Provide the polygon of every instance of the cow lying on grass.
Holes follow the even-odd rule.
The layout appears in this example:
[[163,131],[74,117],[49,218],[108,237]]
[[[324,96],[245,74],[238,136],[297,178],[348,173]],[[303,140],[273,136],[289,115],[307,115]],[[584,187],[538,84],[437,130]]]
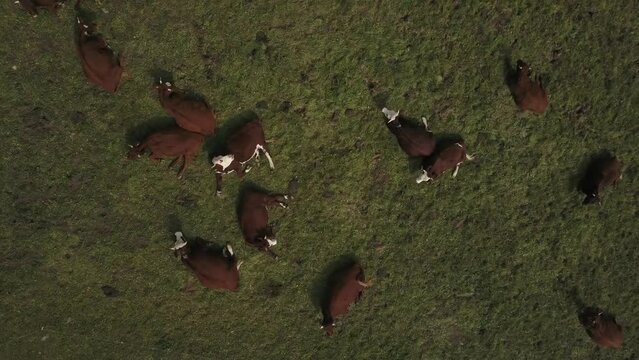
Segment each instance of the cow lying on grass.
[[55,13],[58,9],[64,5],[65,0],[19,0],[14,3],[21,5],[31,16],[37,17],[38,13],[37,9],[46,9],[50,11]]
[[131,148],[128,155],[128,159],[135,159],[140,158],[148,149],[150,158],[157,161],[169,157],[176,158],[169,164],[170,169],[178,160],[182,159],[182,164],[178,172],[178,178],[182,178],[183,175],[188,166],[199,152],[204,139],[203,135],[187,131],[178,127],[170,129],[158,131],[150,135],[141,143],[134,145],[130,145]]
[[200,241],[185,241],[184,237],[182,232],[175,232],[176,241],[172,249],[181,260],[197,277],[204,287],[212,289],[221,289],[225,290],[236,291],[239,285],[239,269],[242,262],[238,263],[232,248],[228,243],[220,252],[215,252]]
[[165,111],[175,118],[178,125],[182,128],[186,130],[208,136],[214,133],[216,126],[216,118],[209,104],[204,100],[193,98],[178,90],[169,82],[160,81],[156,88],[158,91],[160,102]]
[[585,174],[585,175],[581,183],[581,190],[587,195],[582,204],[601,203],[600,194],[603,189],[609,186],[616,185],[622,178],[622,162],[609,154],[605,157],[593,160]]
[[541,113],[545,112],[548,106],[548,98],[546,92],[543,87],[540,75],[534,80],[530,78],[531,73],[531,69],[528,64],[518,59],[517,63],[516,76],[516,80],[510,84],[510,89],[515,102],[520,109],[524,111],[531,111],[537,113]]
[[465,145],[461,142],[457,142],[455,143],[441,146],[441,148],[436,150],[431,156],[424,158],[422,165],[422,173],[416,180],[417,183],[426,182],[436,179],[438,177],[444,172],[450,169],[454,169],[453,177],[456,177],[460,166],[465,160],[473,160],[474,158],[466,153]]
[[212,158],[212,162],[216,178],[216,194],[221,195],[222,176],[229,173],[236,172],[238,176],[243,177],[251,168],[245,165],[254,158],[259,159],[259,153],[263,152],[267,159],[271,168],[274,169],[274,165],[271,157],[267,149],[263,128],[259,119],[256,119],[245,124],[230,137],[227,143],[227,153],[223,155],[219,155]]
[[287,202],[289,196],[280,194],[267,194],[262,192],[251,190],[246,190],[242,196],[238,216],[239,224],[245,240],[248,244],[257,248],[258,250],[263,251],[275,258],[277,258],[276,254],[272,252],[271,247],[277,244],[277,240],[275,239],[272,228],[268,222],[268,209],[275,206],[288,207]]
[[405,122],[400,118],[399,113],[383,107],[382,111],[388,120],[386,124],[388,128],[395,136],[402,150],[410,157],[421,157],[431,155],[435,149],[436,141],[433,133],[429,131],[426,119],[422,118],[424,125],[424,129]]
[[623,328],[616,323],[614,316],[606,313],[602,310],[597,308],[586,308],[580,315],[580,320],[586,331],[593,341],[599,346],[604,347],[620,348],[623,343]]

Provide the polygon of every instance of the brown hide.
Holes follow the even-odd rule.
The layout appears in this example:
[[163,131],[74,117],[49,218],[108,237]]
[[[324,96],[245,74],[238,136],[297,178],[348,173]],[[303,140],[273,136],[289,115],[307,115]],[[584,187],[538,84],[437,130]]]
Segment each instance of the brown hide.
[[365,288],[360,282],[365,282],[364,271],[359,264],[355,263],[350,268],[340,272],[330,285],[331,287],[328,302],[322,305],[322,310],[324,318],[322,324],[328,336],[332,336],[334,322],[337,317],[347,313],[351,305],[359,300]]
[[584,200],[584,204],[596,203],[600,201],[599,195],[604,188],[612,185],[616,185],[621,178],[623,163],[614,157],[600,159],[591,164],[582,181],[582,191],[587,195]]
[[542,113],[546,111],[548,104],[547,94],[543,88],[539,75],[534,81],[530,77],[531,71],[528,65],[519,59],[517,62],[517,81],[509,87],[515,102],[521,110],[530,111],[537,113]]
[[260,250],[265,251],[274,257],[274,255],[270,250],[270,246],[266,238],[273,238],[272,230],[268,224],[268,208],[278,205],[286,207],[285,201],[287,197],[283,195],[272,195],[250,190],[247,190],[243,195],[238,215],[240,227],[246,242]]
[[105,41],[102,36],[94,33],[95,25],[83,22],[79,17],[77,20],[77,30],[78,34],[77,41],[77,48],[82,64],[85,75],[89,81],[101,87],[108,92],[115,93],[118,89],[122,78],[123,70],[119,58]]
[[46,9],[50,11],[55,12],[64,4],[64,0],[19,0],[20,5],[30,14],[36,17],[38,13],[37,10],[40,9]]
[[587,333],[596,344],[602,347],[620,348],[623,343],[623,328],[617,324],[614,316],[605,313],[599,309],[587,309],[580,319]]
[[161,82],[157,87],[161,104],[165,111],[175,118],[179,126],[186,130],[202,134],[208,136],[214,133],[216,126],[216,118],[210,107],[206,101],[192,98],[174,88],[171,83]]
[[400,118],[387,122],[387,126],[391,132],[395,135],[398,142],[403,151],[410,157],[415,157],[428,156],[432,154],[435,148],[436,142],[433,134],[426,129],[402,122]]
[[138,158],[148,150],[150,158],[154,160],[170,157],[176,157],[170,166],[172,166],[177,160],[181,158],[183,162],[180,170],[177,176],[181,177],[188,165],[198,153],[204,140],[204,136],[200,134],[190,132],[177,127],[170,129],[156,132],[149,135],[145,141],[132,147],[128,155],[128,159],[133,159]]
[[452,169],[466,160],[466,153],[464,144],[460,142],[451,144],[440,150],[431,156],[424,159],[423,168],[429,177],[434,179],[438,177],[447,170]]
[[197,277],[203,286],[212,289],[222,289],[236,291],[239,285],[239,271],[237,268],[237,259],[233,256],[226,257],[223,252],[216,252],[204,245],[196,242],[194,243],[189,243],[187,253],[181,256],[183,262]]

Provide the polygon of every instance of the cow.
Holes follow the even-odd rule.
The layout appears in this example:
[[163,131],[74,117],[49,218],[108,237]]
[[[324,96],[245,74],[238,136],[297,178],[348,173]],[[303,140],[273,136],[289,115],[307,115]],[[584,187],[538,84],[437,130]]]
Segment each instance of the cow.
[[160,102],[165,111],[175,118],[178,125],[184,129],[193,132],[199,133],[206,136],[210,136],[214,133],[216,126],[216,117],[208,103],[204,100],[193,98],[175,88],[172,83],[162,81],[160,78],[159,84],[155,86],[159,95]]
[[520,109],[524,111],[529,111],[537,113],[541,113],[545,112],[548,106],[548,99],[547,94],[543,87],[541,80],[541,76],[538,75],[534,80],[530,78],[531,73],[531,69],[528,64],[520,60],[517,61],[516,78],[510,85],[510,89],[515,102]]
[[456,177],[460,166],[465,160],[474,160],[473,156],[467,154],[465,146],[463,142],[458,142],[448,145],[441,145],[442,149],[438,149],[430,156],[423,159],[422,166],[422,173],[416,180],[417,183],[426,182],[433,180],[440,176],[445,171],[454,168],[453,177]]
[[611,156],[606,156],[606,157],[594,160],[590,165],[581,183],[581,189],[586,195],[586,196],[583,202],[584,205],[597,203],[597,204],[601,204],[600,193],[605,187],[617,184],[622,178],[622,162],[615,157]]
[[596,308],[586,308],[580,315],[580,320],[590,338],[599,346],[604,347],[620,348],[623,343],[623,327],[616,323],[615,317],[610,314],[605,313],[603,310]]
[[[76,42],[77,48],[82,64],[85,75],[89,81],[99,86],[109,93],[115,93],[118,89],[120,85],[124,70],[120,62],[120,58],[113,50],[101,35],[97,34],[95,24],[86,22],[77,16],[77,35]],[[79,9],[80,0],[76,4],[76,9]]]
[[193,272],[204,287],[211,289],[220,289],[224,290],[237,291],[239,284],[239,270],[242,262],[238,262],[231,246],[227,243],[220,253],[215,251],[209,247],[202,241],[198,239],[195,241],[185,241],[183,233],[179,231],[175,233],[176,240],[171,250],[181,259],[182,263],[186,266]]
[[188,166],[199,152],[204,140],[204,136],[200,134],[187,131],[178,127],[168,129],[155,132],[150,135],[141,143],[134,145],[130,145],[130,150],[127,157],[132,160],[140,158],[148,149],[150,158],[157,161],[167,157],[176,157],[170,164],[169,169],[180,159],[182,159],[182,164],[178,173],[178,178],[182,178],[184,172]]
[[382,111],[388,120],[386,124],[388,128],[395,136],[402,150],[410,157],[421,157],[431,155],[435,149],[436,141],[432,132],[428,128],[427,119],[421,118],[425,129],[403,122],[399,115],[399,111],[390,110],[384,107]]
[[277,244],[277,240],[274,237],[273,229],[268,222],[268,209],[278,205],[284,208],[287,208],[288,195],[278,194],[270,194],[253,190],[246,190],[242,195],[238,212],[238,219],[245,241],[249,244],[277,259],[277,255],[271,251],[271,247]]
[[327,336],[332,336],[336,318],[347,313],[350,306],[361,298],[363,290],[371,286],[373,281],[365,282],[364,272],[360,264],[356,262],[346,268],[339,270],[330,277],[327,296],[321,305],[323,317],[321,328],[325,330]]
[[33,17],[37,17],[38,13],[37,9],[46,9],[50,11],[55,13],[58,9],[64,5],[65,0],[18,0],[14,3],[20,5]]
[[225,174],[235,172],[241,177],[250,171],[251,167],[245,165],[254,158],[259,159],[260,152],[263,152],[269,163],[270,168],[274,170],[274,165],[271,157],[268,151],[263,130],[260,119],[256,119],[247,123],[237,130],[229,139],[226,145],[227,149],[226,154],[213,157],[211,161],[215,172],[216,182],[216,195],[221,195],[222,176]]

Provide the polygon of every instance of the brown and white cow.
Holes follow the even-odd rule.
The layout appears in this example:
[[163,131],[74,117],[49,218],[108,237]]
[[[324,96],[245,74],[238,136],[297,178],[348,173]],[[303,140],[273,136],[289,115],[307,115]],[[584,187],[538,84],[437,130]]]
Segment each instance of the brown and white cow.
[[289,196],[281,194],[269,194],[252,190],[246,190],[242,196],[238,213],[238,219],[245,241],[259,250],[264,251],[276,259],[277,257],[269,248],[277,244],[277,240],[274,237],[273,229],[268,222],[268,209],[278,205],[284,208],[288,207],[287,201]]
[[617,184],[622,178],[622,162],[615,157],[610,156],[605,158],[599,159],[593,162],[590,166],[582,180],[582,191],[587,195],[582,204],[587,204],[600,203],[601,201],[599,196],[601,191],[606,187]]
[[178,178],[182,177],[185,170],[198,153],[204,140],[204,136],[200,134],[187,131],[178,127],[155,132],[150,135],[141,143],[139,143],[134,146],[130,145],[131,149],[128,155],[128,159],[135,159],[140,158],[148,149],[150,158],[157,161],[169,157],[176,157],[170,164],[169,169],[180,159],[182,159],[182,164],[178,173]]
[[364,271],[359,263],[353,263],[350,267],[340,270],[332,276],[329,286],[329,294],[322,306],[323,319],[321,328],[325,330],[327,336],[332,336],[335,324],[335,320],[338,316],[345,315],[348,311],[350,306],[361,298],[364,289],[369,287],[372,282],[365,282]]
[[530,111],[537,113],[541,113],[545,112],[548,106],[548,99],[547,94],[543,87],[540,75],[534,80],[530,78],[531,73],[531,69],[528,64],[520,60],[517,61],[516,79],[517,80],[510,85],[510,89],[515,102],[521,110]]
[[421,118],[424,124],[424,129],[402,122],[402,120],[399,116],[399,111],[390,110],[384,107],[382,111],[388,120],[386,124],[388,128],[395,136],[402,150],[410,157],[419,157],[431,155],[435,149],[436,141],[433,133],[429,131],[427,122],[425,118]]
[[201,241],[185,241],[184,236],[182,232],[175,232],[176,241],[172,249],[181,260],[197,277],[204,287],[211,289],[221,289],[225,290],[236,291],[239,285],[239,270],[241,262],[238,263],[232,248],[229,243],[224,247],[221,252],[215,252]]
[[216,126],[216,117],[208,103],[202,99],[196,99],[175,88],[170,82],[163,82],[161,79],[159,83],[156,87],[162,107],[172,116],[176,119],[177,124],[184,129],[189,131],[198,133],[209,136],[214,133]]
[[457,142],[452,144],[448,145],[441,149],[437,149],[431,156],[424,158],[422,165],[422,173],[416,180],[417,183],[433,180],[440,176],[443,172],[454,168],[453,177],[456,177],[460,166],[464,161],[473,159],[474,158],[466,153],[465,145],[461,142]]
[[227,154],[216,156],[212,158],[213,167],[215,172],[216,180],[216,194],[221,196],[221,190],[222,176],[225,174],[235,172],[241,177],[250,171],[250,167],[245,165],[254,158],[259,159],[259,153],[263,152],[267,159],[271,168],[274,169],[274,165],[267,148],[264,132],[259,118],[245,124],[230,137],[227,143]]
[[580,320],[586,331],[593,341],[599,346],[604,347],[620,348],[623,345],[623,327],[616,323],[614,316],[606,313],[600,309],[596,308],[587,308],[580,316]]
[[[95,24],[88,23],[77,17],[77,48],[82,64],[85,75],[89,81],[99,86],[108,92],[114,93],[118,90],[124,71],[119,58],[103,37],[95,32]],[[79,0],[76,6],[77,9],[80,3]]]
[[19,0],[14,3],[20,5],[31,15],[35,17],[38,15],[38,9],[46,9],[50,11],[55,13],[58,9],[64,5],[65,0]]

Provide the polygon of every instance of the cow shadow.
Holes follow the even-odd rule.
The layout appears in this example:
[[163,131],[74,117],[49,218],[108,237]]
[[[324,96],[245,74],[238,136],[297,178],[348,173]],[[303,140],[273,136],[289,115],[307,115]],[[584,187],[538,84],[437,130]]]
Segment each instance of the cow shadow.
[[176,127],[177,125],[174,119],[170,117],[156,117],[139,124],[132,127],[127,130],[125,134],[125,138],[126,144],[131,144],[133,145],[141,142],[147,137],[151,134],[158,131],[165,130]]
[[570,179],[572,188],[575,188],[579,191],[587,195],[591,194],[596,191],[598,175],[601,171],[602,167],[614,157],[608,149],[603,149],[593,154],[589,158],[582,161],[579,168],[579,172],[575,173]]
[[151,70],[150,69],[149,73],[154,85],[160,83],[160,81],[173,83],[174,81],[173,73],[164,69],[160,68],[155,68]]
[[504,83],[510,90],[517,82],[517,68],[512,63],[512,58],[508,54],[503,56],[502,63],[502,67]]
[[166,226],[170,234],[173,236],[175,232],[180,231],[182,230],[183,226],[182,222],[175,214],[171,214],[167,216],[166,222]]
[[353,254],[345,254],[332,261],[322,269],[319,276],[311,283],[309,290],[309,298],[314,306],[319,309],[323,309],[327,307],[330,301],[331,291],[335,285],[337,285],[344,275],[352,266],[358,262],[358,258]]
[[219,155],[225,155],[227,150],[226,148],[228,140],[237,130],[247,123],[258,118],[258,115],[252,110],[245,110],[233,116],[216,129],[215,135],[205,140],[204,148],[208,155],[208,162],[210,163],[212,158]]

